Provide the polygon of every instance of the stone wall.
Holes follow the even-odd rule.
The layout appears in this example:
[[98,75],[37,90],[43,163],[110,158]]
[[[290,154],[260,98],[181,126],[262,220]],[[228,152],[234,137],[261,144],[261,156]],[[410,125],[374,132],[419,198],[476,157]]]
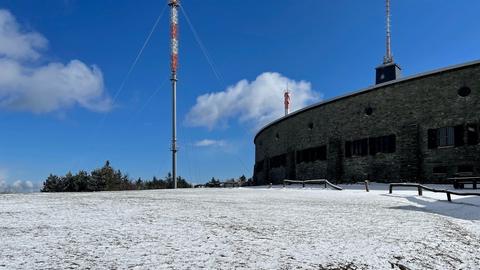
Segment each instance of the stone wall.
[[[480,145],[470,145],[432,149],[428,149],[428,130],[471,123],[480,123],[480,62],[470,64],[380,85],[357,93],[330,101],[324,102],[294,113],[267,126],[260,131],[255,138],[255,162],[265,161],[263,170],[255,173],[254,178],[260,183],[279,183],[286,178],[306,179],[327,178],[332,181],[341,182],[361,181],[366,179],[389,182],[396,181],[443,182],[457,174],[458,166],[466,165],[473,166],[475,175],[480,175]],[[378,153],[374,155],[345,157],[345,141],[390,135],[396,135],[396,151],[392,153]],[[327,160],[296,164],[296,152],[301,150],[323,145],[327,145]],[[269,169],[268,158],[283,154],[287,155],[287,163],[284,168]],[[466,98],[459,95],[457,90],[466,86],[472,90]],[[433,167],[447,166],[447,173],[433,173]],[[366,113],[366,108],[371,108],[371,116]]]

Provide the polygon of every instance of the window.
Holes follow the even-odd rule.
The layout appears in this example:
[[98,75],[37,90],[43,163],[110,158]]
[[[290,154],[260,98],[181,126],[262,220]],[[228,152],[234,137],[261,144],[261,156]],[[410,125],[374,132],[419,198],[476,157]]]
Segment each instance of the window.
[[352,141],[345,141],[345,157],[359,156],[374,155],[378,153],[394,153],[396,150],[396,135],[392,135],[377,137],[371,137],[371,138]]
[[298,163],[307,162],[313,162],[319,160],[326,160],[327,158],[327,149],[325,145],[323,145],[323,146],[305,149],[297,152],[297,158],[296,162]]
[[479,142],[479,129],[477,124],[467,124],[466,128],[467,136],[467,144],[470,145],[477,145]]
[[396,150],[396,136],[394,135],[390,135],[388,136],[384,136],[372,138],[369,138],[369,153],[370,155],[374,155],[377,153],[394,153]]
[[462,97],[466,97],[466,96],[470,95],[471,91],[472,90],[468,87],[464,86],[465,87],[462,87],[457,91],[458,95]]
[[355,156],[366,156],[368,153],[368,139],[360,139],[362,140],[357,140],[352,142],[352,155]]
[[270,166],[271,168],[284,167],[286,166],[286,156],[284,153],[283,155],[279,155],[271,158],[270,161]]
[[311,121],[308,125],[308,127],[311,131],[313,129],[314,125]]
[[432,149],[437,148],[437,130],[435,129],[429,129],[428,132],[428,149]]
[[346,141],[345,144],[345,157],[352,157],[352,142],[350,141]]
[[439,128],[437,131],[437,144],[439,147],[452,146],[454,145],[454,128],[452,127],[445,127],[443,128]]
[[438,147],[457,146],[462,146],[465,144],[464,137],[465,130],[463,125],[459,125],[454,127],[444,127],[437,129],[432,129],[428,130],[428,148],[433,149]]
[[276,133],[275,138],[277,140],[279,140],[280,136],[279,137],[279,133]]

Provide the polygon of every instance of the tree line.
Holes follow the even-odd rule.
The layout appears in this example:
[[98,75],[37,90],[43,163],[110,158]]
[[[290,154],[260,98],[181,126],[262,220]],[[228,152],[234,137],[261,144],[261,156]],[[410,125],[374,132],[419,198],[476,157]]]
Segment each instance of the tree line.
[[[93,170],[89,173],[85,171],[79,171],[76,175],[69,172],[63,176],[59,176],[52,174],[49,175],[43,184],[42,192],[83,192],[106,191],[134,190],[163,189],[173,188],[174,184],[173,179],[170,173],[163,179],[154,177],[150,180],[144,180],[140,178],[136,180],[131,180],[127,174],[123,174],[120,170],[116,170],[111,166],[109,161],[106,161],[105,165],[101,168]],[[181,177],[177,177],[177,188],[189,188],[193,186]]]
[[256,185],[252,178],[247,179],[245,175],[243,175],[236,179],[232,178],[221,181],[220,179],[216,179],[215,177],[212,177],[211,180],[202,186],[212,188],[217,187],[221,187],[226,185],[237,186],[252,186]]

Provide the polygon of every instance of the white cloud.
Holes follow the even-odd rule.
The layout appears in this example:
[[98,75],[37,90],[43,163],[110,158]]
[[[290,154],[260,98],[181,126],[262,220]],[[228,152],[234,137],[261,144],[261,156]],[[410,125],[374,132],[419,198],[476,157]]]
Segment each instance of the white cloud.
[[22,32],[15,18],[9,11],[0,9],[0,36],[1,40],[0,45],[0,57],[7,57],[13,59],[36,59],[41,56],[37,50],[46,48],[48,42],[41,34],[33,32]]
[[211,146],[221,147],[226,145],[226,142],[223,140],[217,140],[205,139],[203,140],[197,141],[194,145],[198,147],[213,147]]
[[303,81],[295,81],[283,76],[279,73],[265,72],[257,77],[254,81],[241,80],[233,86],[229,86],[225,91],[207,94],[197,97],[197,102],[191,109],[186,118],[187,125],[194,126],[202,126],[211,129],[219,125],[227,125],[230,118],[238,118],[238,122],[245,122],[252,123],[257,128],[284,115],[283,92],[287,85],[291,91],[291,110],[294,111],[304,107],[310,103],[319,100],[320,96],[317,92],[313,91],[309,82]]
[[18,180],[13,183],[14,184],[9,184],[4,180],[0,179],[0,193],[28,193],[40,191],[41,188],[39,184],[35,185],[34,183],[30,181],[26,181]]
[[47,48],[48,41],[39,33],[22,31],[14,16],[8,10],[0,10],[0,108],[21,111],[28,111],[36,113],[45,113],[67,108],[77,105],[93,111],[105,111],[111,109],[111,100],[105,95],[102,71],[98,67],[94,66],[89,67],[79,60],[71,60],[66,64],[54,62],[42,65],[35,64],[35,60],[42,58],[39,50]]
[[11,187],[11,191],[15,193],[19,193],[32,192],[34,191],[34,186],[32,182],[30,181],[24,181],[18,180],[13,183]]
[[18,180],[13,183],[14,184],[9,184],[8,179],[8,172],[6,169],[0,168],[0,193],[23,193],[40,191],[41,187],[40,183],[34,184],[34,183],[30,181],[26,181]]

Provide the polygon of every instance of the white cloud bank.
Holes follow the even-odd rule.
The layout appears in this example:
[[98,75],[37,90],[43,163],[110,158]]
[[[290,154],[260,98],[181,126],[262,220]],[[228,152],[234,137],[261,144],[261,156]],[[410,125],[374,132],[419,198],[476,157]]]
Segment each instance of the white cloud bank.
[[0,108],[19,111],[27,111],[37,113],[46,113],[78,105],[84,108],[94,111],[108,111],[111,107],[111,100],[105,95],[102,71],[94,65],[90,67],[78,60],[72,60],[65,64],[56,62],[40,65],[36,63],[42,57],[41,50],[47,49],[48,41],[40,33],[24,31],[17,22],[15,18],[9,11],[0,9]]
[[0,168],[0,193],[24,193],[40,191],[41,188],[39,184],[36,185],[30,181],[23,181],[19,180],[14,182],[13,184],[9,184],[7,181],[8,174],[7,170]]
[[271,121],[284,115],[283,92],[287,85],[291,91],[291,112],[304,107],[314,101],[318,101],[321,97],[317,92],[313,91],[309,82],[303,81],[295,81],[283,76],[279,73],[265,72],[257,77],[254,81],[241,80],[233,86],[229,86],[225,91],[207,94],[199,96],[196,103],[191,109],[186,118],[187,125],[197,127],[206,127],[211,129],[219,125],[226,126],[230,118],[238,118],[238,121],[242,123],[247,122],[252,124],[257,128]]
[[1,179],[0,180],[0,193],[27,193],[36,192],[40,191],[41,187],[39,185],[35,185],[30,181],[23,181],[19,180],[10,185],[5,181]]

